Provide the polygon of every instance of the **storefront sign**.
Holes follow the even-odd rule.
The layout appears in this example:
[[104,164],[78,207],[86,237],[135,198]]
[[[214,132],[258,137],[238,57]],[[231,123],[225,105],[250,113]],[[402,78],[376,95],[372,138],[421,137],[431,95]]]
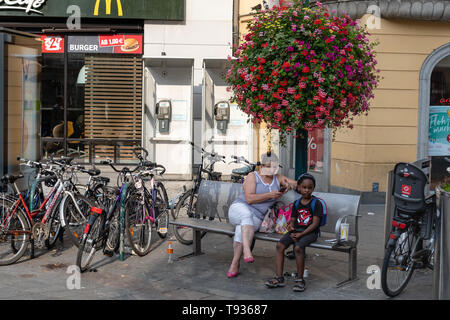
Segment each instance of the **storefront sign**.
[[64,53],[64,36],[58,35],[43,35],[45,36],[41,36],[42,44],[42,53]]
[[39,10],[46,4],[44,3],[48,0],[0,0],[0,10],[16,10],[23,11],[26,13],[31,13],[44,14]]
[[70,6],[75,5],[80,8],[81,18],[113,18],[157,20],[173,20],[180,21],[184,20],[185,12],[185,0],[0,0],[0,16],[7,16],[68,17],[67,8]]
[[142,35],[101,35],[97,36],[68,36],[68,53],[106,53],[129,54],[142,54],[142,44],[143,40]]
[[431,106],[429,113],[429,131],[428,156],[446,156],[450,155],[450,106]]

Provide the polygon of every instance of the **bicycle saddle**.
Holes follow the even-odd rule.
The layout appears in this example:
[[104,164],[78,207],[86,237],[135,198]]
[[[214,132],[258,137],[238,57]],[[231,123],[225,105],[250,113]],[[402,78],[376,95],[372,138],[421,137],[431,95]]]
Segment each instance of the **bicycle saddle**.
[[87,174],[91,176],[96,176],[100,175],[101,171],[98,169],[91,169],[85,172],[87,173]]
[[234,174],[247,176],[245,175],[248,175],[251,171],[252,173],[252,169],[248,167],[240,167],[242,168],[237,168],[232,170],[233,175]]
[[1,182],[6,184],[9,183],[13,183],[17,180],[24,177],[24,175],[22,174],[13,175],[11,174],[6,174],[1,178]]

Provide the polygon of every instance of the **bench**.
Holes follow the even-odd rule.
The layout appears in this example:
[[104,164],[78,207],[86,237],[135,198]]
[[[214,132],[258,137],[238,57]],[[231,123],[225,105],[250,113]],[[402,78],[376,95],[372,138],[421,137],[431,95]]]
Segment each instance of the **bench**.
[[[327,222],[325,226],[320,227],[321,234],[317,241],[309,245],[309,247],[346,253],[348,257],[348,278],[335,286],[339,287],[357,279],[358,212],[360,201],[360,196],[331,193],[314,192],[313,194],[323,199],[327,206]],[[242,184],[218,181],[203,180],[200,185],[197,202],[196,211],[200,218],[179,217],[175,220],[168,221],[171,225],[193,228],[193,256],[201,254],[201,232],[206,231],[230,236],[234,236],[234,226],[228,222],[228,208],[244,189]],[[275,233],[265,233],[255,232],[254,240],[278,242],[282,235]],[[290,204],[301,196],[297,192],[290,190],[277,201],[284,205]],[[340,225],[345,222],[349,224],[349,234],[348,241],[340,241]]]

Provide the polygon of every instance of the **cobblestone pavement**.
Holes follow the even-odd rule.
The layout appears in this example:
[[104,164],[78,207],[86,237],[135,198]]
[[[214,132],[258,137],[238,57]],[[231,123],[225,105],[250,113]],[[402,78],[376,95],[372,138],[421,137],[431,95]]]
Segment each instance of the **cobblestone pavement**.
[[[94,262],[95,272],[82,273],[79,284],[80,288],[69,289],[76,285],[70,267],[75,264],[76,250],[68,241],[59,242],[53,251],[37,250],[37,258],[30,260],[27,255],[14,265],[0,267],[0,299],[83,299],[132,299],[221,300],[225,299],[274,300],[297,299],[308,300],[355,300],[368,299],[383,300],[387,299],[381,289],[367,289],[367,268],[372,265],[381,266],[384,253],[383,243],[384,205],[360,205],[360,240],[358,248],[358,280],[341,288],[336,288],[335,284],[345,279],[347,272],[347,254],[308,248],[306,266],[310,275],[306,278],[308,286],[306,292],[298,293],[292,291],[293,281],[289,277],[287,287],[267,290],[263,282],[274,275],[274,266],[275,244],[262,241],[257,241],[254,251],[255,262],[251,264],[241,263],[240,275],[236,278],[228,279],[226,273],[232,258],[232,238],[216,234],[207,234],[202,243],[203,255],[175,260],[173,264],[167,264],[167,239],[173,240],[175,258],[191,253],[191,247],[178,243],[172,235],[162,241],[154,232],[153,250],[145,258],[127,254],[123,262],[116,256],[111,258],[98,254],[98,261]],[[395,299],[432,299],[432,271],[418,270],[414,275],[405,292]],[[191,185],[187,182],[168,181],[166,185],[171,199],[182,189],[182,184]],[[285,271],[295,271],[295,261],[286,259]]]

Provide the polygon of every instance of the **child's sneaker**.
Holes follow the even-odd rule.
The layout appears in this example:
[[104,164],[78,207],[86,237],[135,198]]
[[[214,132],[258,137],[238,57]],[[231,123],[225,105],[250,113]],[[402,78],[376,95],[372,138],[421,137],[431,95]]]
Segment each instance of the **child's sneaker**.
[[295,284],[293,288],[293,291],[298,292],[303,292],[306,288],[306,283],[304,279],[295,279]]

